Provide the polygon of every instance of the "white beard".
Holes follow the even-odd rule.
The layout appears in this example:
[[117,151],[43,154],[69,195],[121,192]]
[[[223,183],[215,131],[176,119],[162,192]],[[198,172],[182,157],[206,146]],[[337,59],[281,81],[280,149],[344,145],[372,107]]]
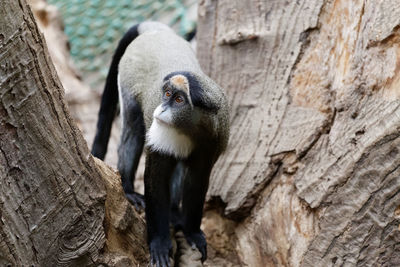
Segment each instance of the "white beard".
[[[150,150],[172,155],[178,158],[187,158],[193,149],[193,143],[189,137],[177,131],[175,128],[158,121],[158,119],[154,118],[151,126],[146,136],[146,144]],[[155,114],[158,114],[158,109],[156,109]]]

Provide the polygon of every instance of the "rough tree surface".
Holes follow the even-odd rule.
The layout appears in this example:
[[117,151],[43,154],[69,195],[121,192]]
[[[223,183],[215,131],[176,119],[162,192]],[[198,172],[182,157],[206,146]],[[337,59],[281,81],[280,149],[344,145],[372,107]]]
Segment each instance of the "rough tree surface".
[[149,260],[144,238],[144,222],[123,196],[119,178],[114,172],[93,159],[82,136],[68,112],[62,87],[50,59],[45,43],[34,21],[33,15],[24,0],[4,0],[0,6],[0,178],[0,266],[57,266],[61,265],[78,266],[93,265],[104,263],[111,266],[127,264],[145,264]]
[[[66,36],[63,31],[63,24],[61,20],[61,16],[55,6],[47,4],[45,0],[27,0],[28,4],[31,6],[39,28],[45,38],[52,61],[65,91],[65,96],[71,115],[77,124],[90,148],[94,138],[101,95],[96,91],[91,89],[81,81],[78,72],[74,67],[71,61],[68,46],[68,41]],[[108,152],[105,161],[107,163],[114,167],[117,167],[117,146],[120,134],[119,121],[116,120],[113,127],[108,148]]]
[[342,0],[256,1],[204,0],[199,2],[198,57],[206,73],[226,89],[231,106],[231,138],[228,150],[214,169],[209,192],[209,208],[203,225],[211,247],[235,261],[235,254],[242,265],[250,266],[400,266],[400,87],[400,1],[352,1]]

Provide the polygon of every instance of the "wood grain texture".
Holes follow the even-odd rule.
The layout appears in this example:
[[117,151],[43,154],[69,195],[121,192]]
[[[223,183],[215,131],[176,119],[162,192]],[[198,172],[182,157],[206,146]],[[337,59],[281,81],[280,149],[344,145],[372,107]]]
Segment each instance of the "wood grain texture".
[[[400,114],[399,89],[396,85],[399,73],[399,42],[397,28],[400,23],[399,16],[400,1],[394,1],[389,4],[378,1],[337,1],[326,4],[320,16],[320,27],[317,34],[310,35],[310,44],[299,63],[298,74],[310,72],[323,78],[327,84],[335,112],[335,117],[328,133],[322,135],[304,159],[304,167],[295,176],[295,184],[299,197],[314,209],[318,209],[319,229],[315,234],[302,263],[307,266],[319,259],[321,265],[381,265],[394,266],[400,264],[399,249],[394,245],[400,241],[399,220],[395,212],[400,202],[399,142]],[[318,60],[319,70],[331,70],[326,73],[313,70],[310,66],[310,56]],[[295,90],[301,91],[303,86],[298,86]]]
[[[400,37],[400,1],[347,1],[343,0],[321,1],[220,1],[203,0],[199,7],[198,54],[203,70],[226,89],[231,105],[232,133],[228,150],[214,170],[209,193],[210,207],[223,210],[222,214],[238,222],[235,228],[236,250],[242,263],[251,266],[375,266],[395,266],[400,264],[400,259],[397,245],[400,240],[399,224],[400,186],[399,176],[400,84]],[[207,225],[217,220],[206,215]]]
[[95,262],[105,241],[103,225],[105,192],[98,172],[82,137],[69,115],[63,97],[63,91],[47,52],[43,39],[36,26],[31,12],[25,2],[26,1],[3,1],[0,8],[0,78],[0,199],[1,221],[0,226],[1,246],[0,261],[2,265],[9,264],[17,266],[38,265],[44,266],[72,264],[85,265]]
[[[61,15],[55,6],[50,5],[44,0],[28,0],[27,2],[30,6],[36,19],[39,29],[45,38],[48,48],[49,53],[65,92],[65,98],[71,115],[88,144],[90,149],[94,138],[100,104],[101,95],[98,91],[93,90],[81,80],[79,72],[72,63],[72,59],[69,53],[69,46],[67,37],[64,32],[64,27]],[[108,152],[104,161],[115,169],[117,165],[117,150],[120,134],[120,123],[118,116],[114,123],[108,146]]]
[[[203,1],[199,7],[198,57],[204,70],[229,92],[231,108],[231,141],[227,152],[214,169],[209,191],[209,198],[217,197],[227,204],[225,212],[230,215],[245,213],[254,204],[257,194],[271,179],[278,168],[272,159],[275,155],[289,151],[303,151],[315,138],[314,132],[323,125],[327,118],[318,111],[289,105],[290,101],[289,88],[290,76],[301,52],[302,45],[301,36],[306,31],[317,26],[318,17],[323,1],[262,1],[249,3],[245,1]],[[251,36],[251,38],[239,38],[242,36]],[[296,117],[290,116],[296,113]]]
[[[94,161],[81,134],[70,115],[66,105],[64,91],[50,59],[43,37],[39,32],[32,14],[25,0],[19,1],[5,1],[0,8],[0,86],[0,260],[0,266],[127,266],[132,265],[139,266],[148,264],[148,252],[145,240],[145,220],[136,212],[124,196],[119,175],[99,160]],[[44,2],[35,1],[34,8],[42,23],[49,15]],[[63,76],[71,76],[75,86],[85,89],[69,69]],[[68,57],[62,58],[58,47],[52,53],[58,55],[56,63],[68,62]],[[61,34],[47,28],[47,37]],[[57,42],[51,46],[61,44]],[[61,68],[68,69],[67,65]]]
[[122,188],[120,175],[114,170],[99,159],[94,158],[97,165],[102,175],[107,194],[105,205],[105,218],[104,225],[106,236],[106,241],[102,257],[98,262],[112,266],[140,266],[147,265],[149,261],[149,254],[145,237],[146,229],[145,225],[144,214],[139,214],[128,201],[125,196]]

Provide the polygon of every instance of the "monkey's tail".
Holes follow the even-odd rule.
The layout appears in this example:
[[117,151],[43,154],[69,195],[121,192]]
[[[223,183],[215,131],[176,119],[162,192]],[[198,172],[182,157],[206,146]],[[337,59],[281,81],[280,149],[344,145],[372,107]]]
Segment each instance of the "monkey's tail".
[[116,50],[113,56],[109,71],[107,76],[104,90],[102,96],[98,118],[96,134],[93,144],[91,153],[96,157],[103,160],[107,152],[107,148],[112,126],[112,123],[116,113],[118,101],[118,84],[117,80],[118,72],[118,67],[120,60],[129,44],[139,35],[138,28],[139,24],[130,28],[120,41]]

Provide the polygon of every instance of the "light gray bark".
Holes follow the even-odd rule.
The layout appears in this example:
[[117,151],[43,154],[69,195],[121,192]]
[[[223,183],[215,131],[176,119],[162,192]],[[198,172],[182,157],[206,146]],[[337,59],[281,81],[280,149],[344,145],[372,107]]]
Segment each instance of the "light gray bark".
[[[399,230],[400,218],[400,81],[399,67],[400,53],[400,1],[265,1],[221,1],[204,0],[199,3],[198,56],[204,71],[226,89],[230,100],[232,133],[228,150],[214,169],[209,191],[210,209],[223,207],[222,215],[228,217],[223,225],[234,225],[233,248],[243,264],[250,266],[282,265],[295,266],[358,266],[383,265],[392,266],[400,264]],[[211,210],[205,220],[208,225],[219,220]],[[216,246],[217,240],[211,239],[211,246]]]

